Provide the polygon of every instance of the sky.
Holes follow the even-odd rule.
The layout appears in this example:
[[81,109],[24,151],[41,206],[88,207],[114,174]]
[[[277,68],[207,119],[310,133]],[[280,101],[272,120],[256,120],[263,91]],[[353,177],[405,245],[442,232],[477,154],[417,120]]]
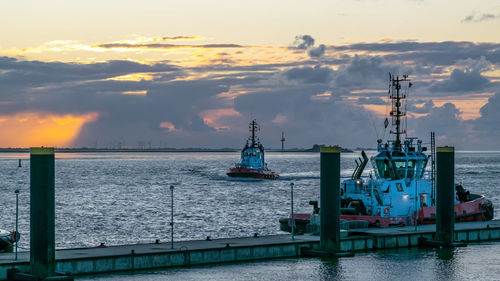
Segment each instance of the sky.
[[1,2],[0,25],[0,147],[54,146],[59,147],[150,148],[237,148],[243,146],[248,135],[248,123],[255,118],[260,125],[260,139],[266,148],[280,148],[281,133],[285,134],[287,148],[308,148],[315,144],[339,145],[343,147],[375,147],[377,138],[387,139],[390,135],[383,122],[390,108],[387,96],[389,73],[409,76],[413,84],[408,96],[408,137],[419,137],[428,143],[431,130],[436,132],[437,144],[472,150],[500,150],[500,3],[496,0],[432,0],[381,0],[251,1],[225,0],[203,1],[109,0],[105,1],[19,0]]

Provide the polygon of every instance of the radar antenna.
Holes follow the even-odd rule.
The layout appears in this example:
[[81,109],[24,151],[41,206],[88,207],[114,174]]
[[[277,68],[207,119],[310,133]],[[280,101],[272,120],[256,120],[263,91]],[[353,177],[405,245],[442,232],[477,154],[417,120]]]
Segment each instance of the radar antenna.
[[255,119],[250,123],[249,128],[250,134],[251,134],[249,139],[251,142],[251,146],[249,147],[257,147],[259,143],[258,137],[256,135],[259,130],[259,126],[256,121]]
[[391,130],[390,133],[397,135],[394,144],[394,150],[398,151],[402,151],[401,140],[401,135],[406,133],[406,129],[401,129],[402,125],[401,120],[406,117],[406,106],[402,106],[406,98],[406,94],[401,91],[401,87],[402,83],[408,83],[408,88],[412,86],[408,75],[403,75],[401,79],[400,76],[395,76],[389,73],[390,82],[389,87],[389,97],[391,100],[392,108],[390,114],[392,121],[392,126],[395,127],[395,131]]

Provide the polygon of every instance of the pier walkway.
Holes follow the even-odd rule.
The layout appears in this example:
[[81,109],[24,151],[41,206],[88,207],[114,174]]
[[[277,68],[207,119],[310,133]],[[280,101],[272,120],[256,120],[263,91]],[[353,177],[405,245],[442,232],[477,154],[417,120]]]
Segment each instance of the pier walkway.
[[[56,250],[56,271],[76,275],[137,270],[142,269],[164,268],[194,265],[211,264],[280,258],[299,257],[303,247],[315,248],[319,247],[319,236],[305,235],[296,235],[293,241],[290,234],[256,237],[234,238],[174,242],[174,250],[169,242],[115,246],[96,248],[64,249]],[[344,252],[373,250],[417,246],[419,237],[424,237],[432,239],[435,233],[435,225],[416,226],[371,229],[360,229],[350,230],[348,237],[342,238],[340,248]],[[500,240],[500,221],[458,223],[455,224],[455,239],[460,241],[473,242]],[[14,253],[6,253],[0,254],[0,280],[5,280],[7,276],[7,269],[15,267],[22,271],[29,271],[30,252],[18,252],[18,261],[14,261]]]

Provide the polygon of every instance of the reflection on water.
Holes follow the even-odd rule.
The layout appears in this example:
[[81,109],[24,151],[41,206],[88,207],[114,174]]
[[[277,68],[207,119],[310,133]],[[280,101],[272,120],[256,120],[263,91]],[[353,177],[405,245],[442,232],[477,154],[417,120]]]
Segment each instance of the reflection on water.
[[326,259],[320,259],[321,262],[318,263],[318,271],[317,269],[319,280],[345,280],[344,274],[343,274],[342,270],[342,266],[340,262],[339,258],[330,258]]
[[438,248],[434,250],[436,254],[435,265],[435,275],[438,276],[447,277],[441,280],[461,280],[460,277],[461,274],[460,261],[459,259],[455,260],[454,255],[458,248]]
[[438,258],[441,260],[447,261],[449,260],[453,260],[454,254],[456,248],[437,248],[436,250]]

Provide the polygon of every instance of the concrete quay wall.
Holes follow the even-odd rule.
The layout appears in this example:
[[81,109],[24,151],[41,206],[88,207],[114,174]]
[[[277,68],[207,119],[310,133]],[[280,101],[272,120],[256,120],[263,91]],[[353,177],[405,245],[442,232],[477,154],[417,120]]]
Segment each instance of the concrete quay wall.
[[[281,244],[261,245],[253,245],[230,247],[201,249],[185,250],[179,249],[160,252],[145,252],[113,255],[112,249],[108,255],[88,256],[79,256],[60,258],[56,258],[56,272],[65,273],[70,273],[74,275],[80,275],[149,269],[189,266],[194,265],[215,264],[256,260],[261,260],[281,258],[297,257],[301,255],[301,248],[306,247],[310,248],[317,247],[318,241],[299,241]],[[3,259],[0,263],[0,280],[7,280],[7,270],[14,267],[18,269],[22,272],[29,272],[30,268],[28,261],[6,262]],[[59,252],[66,251],[61,249]]]
[[[419,245],[419,238],[435,239],[435,230],[429,230],[411,231],[411,227],[407,227],[405,228],[395,228],[388,230],[388,233],[380,233],[380,231],[375,231],[368,233],[360,233],[360,236],[348,237],[341,240],[340,251],[344,252],[373,250],[410,247],[415,247]],[[485,222],[478,228],[467,228],[455,230],[455,241],[476,242],[500,240],[500,225],[498,224],[491,226]]]
[[70,272],[73,274],[82,274],[112,272],[159,268],[177,267],[184,266],[208,264],[214,264],[265,259],[295,257],[300,256],[300,247],[312,247],[314,243],[304,243],[264,246],[254,246],[198,250],[188,250],[175,252],[131,254],[126,256],[114,256],[93,258],[79,259],[78,258],[58,261],[56,267],[58,272]]

